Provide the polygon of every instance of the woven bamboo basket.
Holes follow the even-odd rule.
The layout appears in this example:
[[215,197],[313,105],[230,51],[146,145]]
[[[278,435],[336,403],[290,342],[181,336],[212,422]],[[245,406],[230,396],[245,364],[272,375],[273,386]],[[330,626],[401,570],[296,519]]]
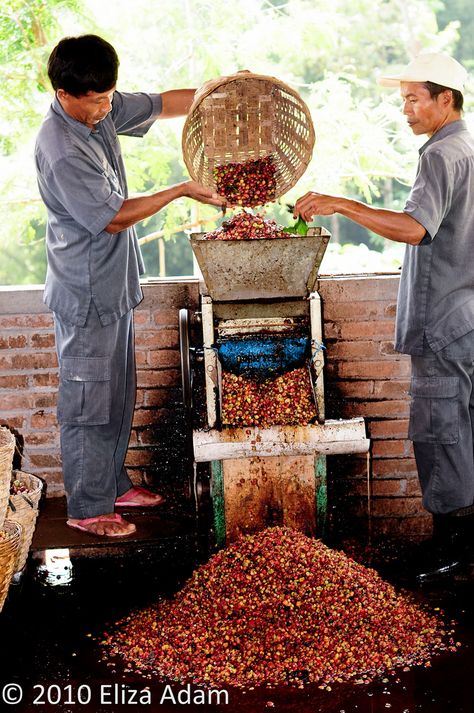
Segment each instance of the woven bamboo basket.
[[5,520],[0,531],[4,536],[0,538],[0,611],[2,611],[14,571],[14,568],[21,541],[21,527],[18,523]]
[[14,436],[8,428],[0,427],[0,530],[5,520],[8,505],[13,457],[14,455],[16,441]]
[[26,563],[36,524],[38,513],[38,507],[41,496],[43,485],[42,481],[36,476],[19,471],[12,471],[12,480],[20,480],[24,482],[28,488],[28,492],[11,495],[9,499],[9,504],[7,514],[8,521],[15,522],[21,525],[22,531],[21,542],[14,567],[14,572],[21,571]]
[[195,180],[207,186],[215,188],[214,168],[218,166],[271,156],[276,169],[276,198],[281,196],[294,186],[307,167],[311,159],[315,138],[314,128],[308,107],[297,92],[276,78],[247,72],[240,72],[233,75],[219,78],[207,83],[198,91],[183,128],[182,143],[183,157],[190,176]]

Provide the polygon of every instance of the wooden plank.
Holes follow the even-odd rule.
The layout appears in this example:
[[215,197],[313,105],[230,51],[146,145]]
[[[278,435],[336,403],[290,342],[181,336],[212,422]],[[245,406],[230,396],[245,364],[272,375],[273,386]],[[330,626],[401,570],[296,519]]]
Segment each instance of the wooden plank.
[[295,457],[244,458],[230,459],[222,463],[224,491],[226,534],[227,542],[233,541],[240,535],[258,531],[269,526],[284,525],[304,532],[309,535],[314,535],[316,531],[316,496],[315,465],[313,456]]

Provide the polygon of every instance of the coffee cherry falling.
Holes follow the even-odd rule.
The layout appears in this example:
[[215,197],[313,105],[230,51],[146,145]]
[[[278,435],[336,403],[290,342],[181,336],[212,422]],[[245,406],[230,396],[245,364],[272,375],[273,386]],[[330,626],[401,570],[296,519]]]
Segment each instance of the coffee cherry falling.
[[222,424],[229,426],[258,426],[264,428],[274,425],[306,425],[316,418],[317,414],[308,368],[300,367],[277,377],[260,382],[222,370]]
[[218,193],[226,198],[230,204],[250,207],[261,205],[274,200],[276,196],[276,167],[271,156],[247,161],[243,163],[230,163],[214,167],[213,176]]
[[262,213],[253,214],[245,211],[236,214],[229,220],[224,222],[220,228],[206,234],[206,240],[241,240],[264,239],[288,239],[289,235],[272,219],[265,219]]

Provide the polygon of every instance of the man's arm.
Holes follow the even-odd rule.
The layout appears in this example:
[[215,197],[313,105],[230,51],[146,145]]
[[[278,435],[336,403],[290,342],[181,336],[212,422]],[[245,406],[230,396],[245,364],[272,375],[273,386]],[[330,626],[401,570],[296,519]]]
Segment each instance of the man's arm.
[[390,210],[372,207],[358,201],[341,197],[309,192],[297,201],[294,208],[295,218],[299,215],[308,223],[316,215],[328,216],[337,213],[374,232],[390,240],[407,243],[413,245],[419,245],[426,233],[425,227],[406,213]]
[[225,200],[212,190],[192,181],[186,181],[150,195],[125,199],[120,209],[105,229],[108,233],[115,234],[153,215],[158,212],[175,199],[183,197],[188,197],[203,203],[220,207],[225,206]]
[[187,115],[194,99],[196,89],[180,89],[176,90],[172,90],[161,93],[162,103],[162,110],[159,116],[159,119],[168,118],[173,118]]

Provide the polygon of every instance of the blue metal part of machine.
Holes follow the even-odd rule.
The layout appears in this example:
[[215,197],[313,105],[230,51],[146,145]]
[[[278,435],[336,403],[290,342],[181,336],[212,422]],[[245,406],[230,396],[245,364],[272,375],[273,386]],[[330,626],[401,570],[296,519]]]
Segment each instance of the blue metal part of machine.
[[251,337],[237,339],[223,339],[217,345],[217,350],[220,361],[224,369],[238,375],[243,375],[256,380],[261,381],[272,378],[302,366],[307,362],[311,354],[311,342],[308,336],[273,336],[261,335],[257,338]]

